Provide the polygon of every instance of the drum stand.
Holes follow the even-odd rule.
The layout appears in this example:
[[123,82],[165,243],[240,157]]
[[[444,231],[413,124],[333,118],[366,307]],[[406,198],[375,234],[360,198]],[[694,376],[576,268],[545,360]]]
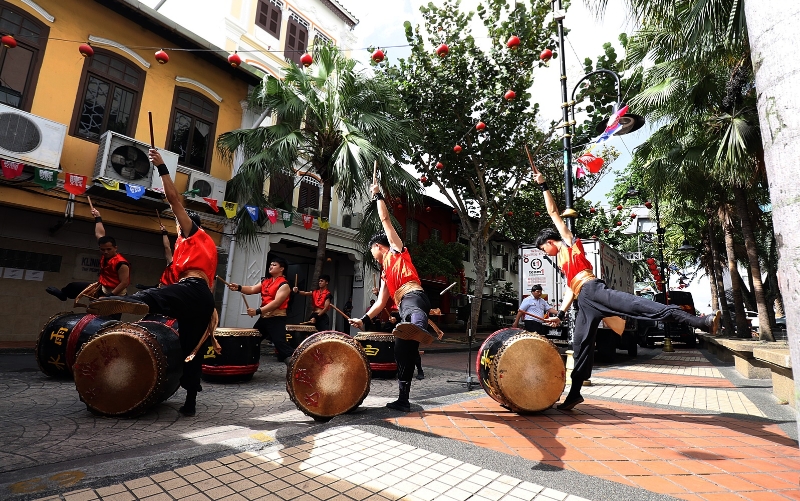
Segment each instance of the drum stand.
[[458,383],[466,386],[467,391],[471,391],[473,385],[477,385],[480,383],[473,380],[473,376],[471,375],[472,361],[471,351],[473,340],[472,309],[472,301],[475,296],[466,294],[465,296],[468,298],[469,310],[469,316],[467,332],[468,349],[467,368],[467,374],[465,380],[447,380],[448,383]]

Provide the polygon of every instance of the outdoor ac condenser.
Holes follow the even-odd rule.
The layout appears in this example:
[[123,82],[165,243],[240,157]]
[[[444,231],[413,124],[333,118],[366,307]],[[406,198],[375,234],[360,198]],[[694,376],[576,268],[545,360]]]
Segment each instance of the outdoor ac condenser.
[[60,159],[67,130],[67,126],[0,103],[0,158],[32,166],[50,169],[59,170]]
[[[147,189],[160,191],[162,184],[157,170],[150,162],[148,156],[149,145],[147,144],[111,131],[106,131],[100,138],[93,178],[106,178],[124,183],[142,186]],[[159,148],[160,153],[174,180],[178,162],[178,154]]]
[[186,199],[206,204],[205,198],[211,198],[217,200],[219,206],[221,206],[224,199],[227,182],[221,179],[213,177],[207,174],[192,170],[189,175],[187,189],[188,194]]

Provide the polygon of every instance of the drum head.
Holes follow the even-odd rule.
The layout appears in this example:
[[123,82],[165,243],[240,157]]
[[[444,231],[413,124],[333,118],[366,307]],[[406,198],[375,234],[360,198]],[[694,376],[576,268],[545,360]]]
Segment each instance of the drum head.
[[522,333],[509,338],[498,351],[491,368],[490,378],[493,386],[498,389],[511,409],[516,412],[524,411],[533,412],[549,408],[558,400],[564,389],[566,380],[565,366],[558,351],[550,341],[538,335],[530,333]]
[[167,362],[157,341],[145,330],[137,325],[125,324],[104,329],[90,339],[81,349],[76,359],[73,369],[76,388],[86,404],[95,411],[112,416],[128,414],[143,408],[147,408],[159,384],[165,378]]
[[349,411],[359,406],[369,392],[370,379],[371,375],[366,355],[357,342],[345,334],[333,331],[324,331],[311,336],[300,345],[292,356],[287,374],[287,390],[292,400],[302,412],[316,419],[326,420]]

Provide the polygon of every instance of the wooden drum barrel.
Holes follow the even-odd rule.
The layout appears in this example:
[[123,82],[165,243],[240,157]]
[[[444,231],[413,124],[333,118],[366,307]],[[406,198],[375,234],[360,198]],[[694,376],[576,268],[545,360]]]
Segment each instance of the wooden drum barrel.
[[307,338],[295,351],[289,362],[287,373],[287,391],[291,399],[301,411],[319,421],[327,421],[335,416],[351,411],[360,405],[369,393],[371,374],[367,357],[360,345],[348,335],[337,331],[322,331]]
[[177,332],[165,324],[154,321],[132,323],[121,322],[101,330],[86,342],[78,353],[73,369],[76,388],[88,408],[94,413],[112,416],[135,416],[143,413],[171,396],[179,388],[183,367],[183,357]]
[[298,325],[289,324],[285,327],[287,332],[286,337],[287,341],[293,349],[297,349],[302,342],[312,334],[317,332],[315,325],[310,325],[296,324]]
[[487,394],[502,405],[515,412],[534,412],[549,408],[559,399],[565,387],[566,379],[565,366],[558,351],[553,343],[540,335],[515,328],[506,328],[495,332],[485,340],[480,349],[476,361],[476,369],[481,385]]
[[47,376],[67,379],[72,377],[72,365],[74,364],[76,351],[84,344],[87,339],[98,332],[101,328],[117,323],[117,321],[108,317],[100,317],[90,314],[83,313],[63,312],[52,316],[45,324],[38,338],[35,349],[36,360],[41,371]]
[[257,370],[259,366],[261,342],[262,338],[260,332],[255,329],[225,328],[216,328],[214,336],[222,349],[220,354],[216,353],[210,339],[203,350],[202,377],[205,381],[215,382],[236,382],[249,381]]
[[360,332],[353,338],[360,344],[367,356],[372,373],[372,377],[381,378],[392,378],[396,377],[397,371],[397,365],[394,353],[394,346],[395,338],[393,334],[380,332]]

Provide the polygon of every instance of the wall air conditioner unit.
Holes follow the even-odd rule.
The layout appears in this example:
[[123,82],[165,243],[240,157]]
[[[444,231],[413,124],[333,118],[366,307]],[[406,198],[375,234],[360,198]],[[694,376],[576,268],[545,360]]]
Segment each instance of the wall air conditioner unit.
[[506,270],[499,268],[495,268],[493,271],[493,279],[496,280],[505,280],[506,278]]
[[[98,151],[93,178],[105,178],[121,182],[121,183],[138,185],[150,190],[162,188],[162,184],[156,168],[151,165],[148,156],[150,145],[108,130],[100,138]],[[169,151],[158,148],[173,180],[177,169],[178,155]]]
[[352,214],[347,214],[343,215],[342,226],[353,229],[359,229],[363,220],[363,213],[354,213]]
[[211,198],[217,200],[218,207],[222,208],[222,203],[224,200],[227,182],[223,180],[198,171],[192,170],[189,174],[187,188],[187,192],[190,192],[186,199],[201,203],[207,203],[203,198]]
[[0,158],[33,166],[58,170],[64,142],[67,130],[67,126],[20,110],[15,108],[0,104]]

